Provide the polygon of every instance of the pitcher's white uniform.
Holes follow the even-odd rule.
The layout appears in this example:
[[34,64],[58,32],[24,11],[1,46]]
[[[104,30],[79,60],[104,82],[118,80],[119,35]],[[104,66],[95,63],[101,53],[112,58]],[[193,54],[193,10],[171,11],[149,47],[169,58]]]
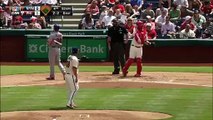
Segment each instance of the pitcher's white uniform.
[[74,97],[76,94],[79,88],[79,83],[75,81],[79,81],[77,79],[77,75],[76,77],[73,71],[73,67],[77,69],[77,73],[78,75],[79,65],[79,61],[77,57],[75,56],[70,55],[67,60],[69,63],[70,61],[70,63],[69,67],[66,67],[66,72],[65,79],[68,90],[68,101],[67,106],[74,105],[74,102],[73,101]]

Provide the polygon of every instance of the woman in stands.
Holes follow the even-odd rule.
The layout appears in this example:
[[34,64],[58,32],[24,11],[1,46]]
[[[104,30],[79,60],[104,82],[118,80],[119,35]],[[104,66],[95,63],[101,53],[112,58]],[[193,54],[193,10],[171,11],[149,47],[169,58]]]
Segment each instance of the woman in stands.
[[92,18],[98,20],[99,18],[99,9],[97,0],[92,0],[92,3],[87,5],[86,10],[85,8],[85,13],[88,12],[90,12],[92,16]]
[[85,17],[82,19],[82,29],[93,29],[94,27],[94,20],[91,15],[90,13],[86,13]]

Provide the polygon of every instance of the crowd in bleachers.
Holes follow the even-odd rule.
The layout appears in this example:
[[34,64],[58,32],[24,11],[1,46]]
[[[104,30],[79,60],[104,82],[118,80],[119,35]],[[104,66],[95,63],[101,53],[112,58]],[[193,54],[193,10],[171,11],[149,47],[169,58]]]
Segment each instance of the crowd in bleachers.
[[139,20],[143,21],[144,25],[144,30],[146,30],[148,34],[149,39],[153,39],[157,38],[162,39],[175,39],[180,38],[184,39],[189,38],[213,38],[213,0],[152,0],[89,0],[88,4],[85,10],[85,14],[82,17],[82,19],[79,24],[79,29],[106,29],[112,26],[112,19],[118,19],[121,25],[125,27],[129,32],[130,37],[134,28],[134,23]]
[[45,4],[50,5],[52,5],[61,4],[61,0],[0,0],[0,28],[4,28],[21,29],[43,29],[47,28],[49,21],[48,17],[43,15],[35,15],[31,14],[15,15],[11,14],[12,8],[13,10],[15,6],[20,7],[20,8],[24,6],[40,6]]

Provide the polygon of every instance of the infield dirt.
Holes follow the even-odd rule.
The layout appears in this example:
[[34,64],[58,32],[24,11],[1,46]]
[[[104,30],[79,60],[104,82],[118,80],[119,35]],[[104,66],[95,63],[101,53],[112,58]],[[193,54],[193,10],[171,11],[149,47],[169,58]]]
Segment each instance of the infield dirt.
[[[119,75],[112,76],[109,72],[81,72],[79,78],[80,84],[80,88],[178,88],[201,87],[212,87],[212,74],[208,73],[194,73],[160,72],[145,72],[142,77],[133,77],[135,73],[130,72],[127,77],[123,77]],[[71,117],[74,120],[145,120],[162,119],[172,117],[171,115],[166,114],[162,113],[158,113],[138,111],[122,111],[114,110],[116,111],[106,110],[97,111],[93,110],[60,110],[56,111],[52,110],[53,111],[39,111],[5,112],[1,113],[1,120],[70,120]],[[48,85],[55,85],[65,87],[65,82],[62,78],[62,74],[56,73],[56,80],[49,81],[44,79],[49,75],[47,74],[31,74],[9,75],[1,76],[1,87],[17,86]]]

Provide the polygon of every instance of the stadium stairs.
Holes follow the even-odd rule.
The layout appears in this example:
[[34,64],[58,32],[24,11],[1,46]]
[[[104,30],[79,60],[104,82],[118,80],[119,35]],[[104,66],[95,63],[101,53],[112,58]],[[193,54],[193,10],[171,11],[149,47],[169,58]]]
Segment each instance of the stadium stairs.
[[82,19],[82,15],[84,14],[85,7],[87,6],[87,2],[89,1],[86,0],[62,0],[63,3],[60,5],[65,6],[73,6],[73,16],[52,16],[50,20],[50,26],[52,26],[54,24],[58,24],[64,29],[77,29],[78,27],[78,25],[81,19]]

